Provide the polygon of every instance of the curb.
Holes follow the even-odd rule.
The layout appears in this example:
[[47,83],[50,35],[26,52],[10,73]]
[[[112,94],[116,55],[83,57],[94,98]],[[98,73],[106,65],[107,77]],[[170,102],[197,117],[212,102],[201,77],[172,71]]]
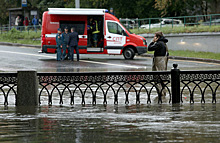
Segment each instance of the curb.
[[[197,61],[204,62],[216,63],[220,63],[220,60],[208,59],[199,58],[185,57],[173,56],[169,56],[169,59],[172,59],[185,60]],[[153,57],[153,55],[149,54],[141,54],[143,55],[139,55],[137,56],[144,57]]]
[[37,48],[41,48],[41,46],[39,45],[34,45],[24,44],[14,43],[4,42],[0,42],[0,45],[13,46],[19,46],[30,47]]

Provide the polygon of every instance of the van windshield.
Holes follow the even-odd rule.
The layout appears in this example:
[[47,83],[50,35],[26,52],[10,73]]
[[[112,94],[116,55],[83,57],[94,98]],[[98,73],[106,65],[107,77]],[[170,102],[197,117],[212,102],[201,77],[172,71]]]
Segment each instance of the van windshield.
[[126,26],[122,23],[120,21],[120,24],[130,33],[128,34],[133,34],[130,30],[126,28]]

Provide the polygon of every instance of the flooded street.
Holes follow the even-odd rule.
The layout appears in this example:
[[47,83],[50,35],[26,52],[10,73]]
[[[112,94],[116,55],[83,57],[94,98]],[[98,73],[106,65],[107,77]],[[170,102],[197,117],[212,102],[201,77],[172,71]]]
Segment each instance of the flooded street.
[[89,143],[94,142],[118,142],[125,143],[134,142],[138,143],[145,142],[220,142],[220,104],[208,104],[210,103],[203,104],[199,103],[191,104],[186,103],[179,106],[173,106],[169,104],[156,104],[128,105],[130,106],[122,105],[95,105],[97,106],[87,105],[83,106],[78,104],[72,106],[68,105],[60,106],[55,105],[51,106],[45,105],[35,108],[31,108],[25,109],[12,106],[4,107],[0,105],[0,142],[45,142],[49,143],[74,142],[78,143],[83,142]]
[[[63,105],[59,105],[60,99],[59,92],[55,89],[52,98],[52,106],[48,105],[48,93],[44,90],[40,97],[41,105],[37,107],[15,107],[15,96],[10,94],[7,98],[0,90],[0,142],[7,143],[79,143],[120,143],[177,142],[210,143],[220,142],[220,105],[219,96],[220,92],[218,82],[212,82],[217,88],[216,95],[216,104],[212,104],[213,96],[212,89],[208,88],[205,93],[205,104],[200,102],[202,98],[200,90],[193,93],[195,103],[190,105],[190,94],[188,90],[184,90],[182,98],[183,102],[181,105],[173,105],[169,103],[171,96],[167,94],[162,100],[163,104],[158,104],[158,99],[156,89],[153,89],[150,97],[152,104],[147,104],[148,98],[144,89],[140,94],[140,105],[136,105],[136,97],[135,90],[131,90],[129,97],[129,104],[125,105],[125,92],[119,92],[118,97],[118,105],[114,105],[114,93],[111,89],[106,95],[107,101],[107,105],[103,105],[104,98],[101,90],[97,91],[96,99],[97,105],[92,105],[92,96],[91,92],[85,92],[85,105],[81,105],[82,101],[82,94],[78,91],[74,96],[74,105],[70,105],[70,96],[69,92],[65,91],[63,97]],[[94,57],[94,55],[82,55],[80,62],[69,62],[71,61],[56,62],[55,55],[46,55],[37,53],[38,49],[21,47],[14,47],[2,46],[0,52],[2,60],[0,61],[1,65],[0,72],[15,72],[19,70],[33,69],[39,72],[75,72],[79,73],[86,72],[139,71],[151,71],[152,59],[144,57],[136,57],[135,60],[125,60],[120,56],[106,56],[101,55]],[[194,61],[173,60],[169,60],[168,69],[170,70],[175,62],[177,63],[180,70],[219,70],[220,64]],[[5,97],[8,100],[9,106],[4,106]],[[53,90],[53,86],[48,85],[49,91]],[[59,90],[63,90],[65,86],[58,86]],[[98,86],[91,86],[94,92]],[[9,90],[9,86],[1,89],[4,90]],[[70,86],[71,91],[76,87]],[[140,85],[136,85],[138,90],[140,89]],[[125,85],[127,89],[131,85]],[[105,85],[104,89],[106,90],[108,86]],[[117,85],[112,87],[117,89]],[[84,85],[81,89],[85,90]],[[12,55],[16,55],[9,59]],[[196,86],[194,84],[188,86]],[[146,88],[151,88],[152,85]],[[202,85],[203,89],[206,86]]]

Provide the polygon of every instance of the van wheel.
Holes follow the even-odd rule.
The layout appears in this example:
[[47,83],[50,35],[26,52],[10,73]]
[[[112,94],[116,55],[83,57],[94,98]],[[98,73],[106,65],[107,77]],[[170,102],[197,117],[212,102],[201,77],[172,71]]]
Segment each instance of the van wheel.
[[133,49],[129,47],[127,48],[123,51],[124,58],[127,59],[133,59],[135,55],[135,53]]

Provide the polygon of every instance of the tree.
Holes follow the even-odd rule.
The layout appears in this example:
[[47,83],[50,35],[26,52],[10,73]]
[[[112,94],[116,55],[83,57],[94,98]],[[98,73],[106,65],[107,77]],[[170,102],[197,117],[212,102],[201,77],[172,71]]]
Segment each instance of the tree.
[[135,14],[136,14],[138,18],[146,18],[159,17],[159,16],[161,12],[161,11],[154,8],[155,2],[155,0],[137,0],[135,6]]
[[161,15],[162,17],[165,16],[178,16],[186,14],[186,1],[188,0],[155,0],[155,8],[161,11]]
[[0,0],[1,5],[0,6],[0,24],[2,25],[3,24],[7,24],[8,22],[9,13],[8,8],[12,8],[16,7],[17,3],[17,0]]

